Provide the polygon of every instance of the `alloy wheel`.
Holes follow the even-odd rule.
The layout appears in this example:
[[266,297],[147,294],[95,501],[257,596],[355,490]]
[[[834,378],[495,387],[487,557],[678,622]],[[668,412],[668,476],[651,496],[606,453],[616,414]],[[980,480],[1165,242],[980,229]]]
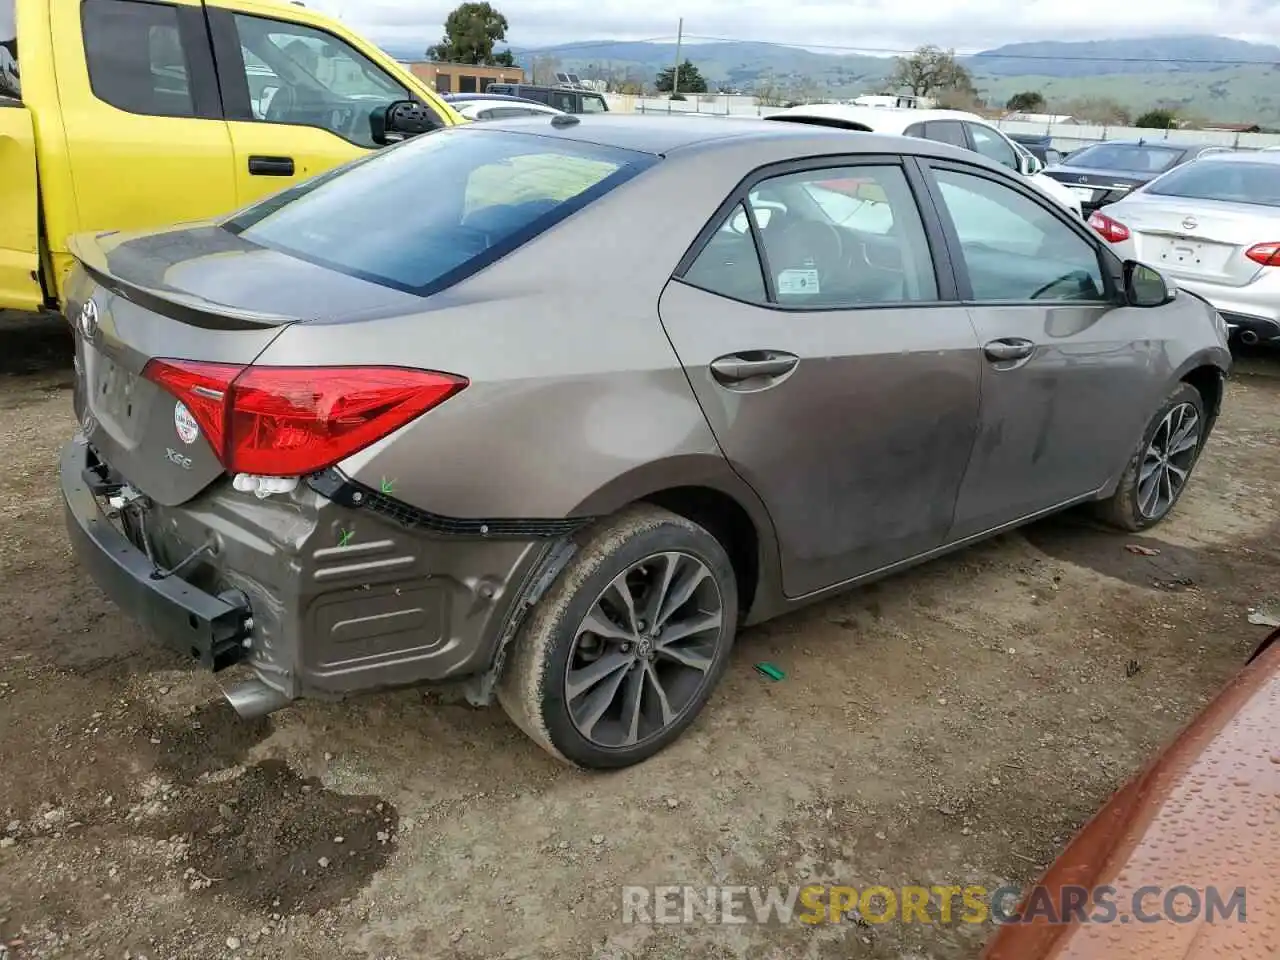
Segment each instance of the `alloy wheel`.
[[1140,513],[1147,519],[1158,519],[1168,512],[1184,487],[1195,459],[1201,441],[1201,427],[1199,414],[1192,404],[1184,402],[1176,405],[1166,413],[1145,451],[1138,475],[1137,503]]
[[708,681],[723,637],[725,619],[720,588],[707,564],[684,552],[664,552],[641,560],[613,578],[596,599],[577,629],[565,672],[565,700],[572,722],[580,734],[592,743],[607,748],[632,747],[656,737],[686,713]]

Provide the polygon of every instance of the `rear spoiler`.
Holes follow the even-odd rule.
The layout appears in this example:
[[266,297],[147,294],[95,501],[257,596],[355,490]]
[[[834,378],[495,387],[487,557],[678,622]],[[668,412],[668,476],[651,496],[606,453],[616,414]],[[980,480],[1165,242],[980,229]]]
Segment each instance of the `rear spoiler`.
[[[248,311],[208,300],[170,286],[163,279],[164,272],[182,258],[175,244],[164,247],[168,232],[131,235],[111,231],[92,235],[83,234],[71,237],[68,243],[69,251],[85,271],[99,286],[145,309],[189,325],[206,329],[243,330],[282,326],[301,321],[306,318]],[[165,248],[171,257],[151,255],[153,245]],[[229,234],[237,247],[246,243]]]

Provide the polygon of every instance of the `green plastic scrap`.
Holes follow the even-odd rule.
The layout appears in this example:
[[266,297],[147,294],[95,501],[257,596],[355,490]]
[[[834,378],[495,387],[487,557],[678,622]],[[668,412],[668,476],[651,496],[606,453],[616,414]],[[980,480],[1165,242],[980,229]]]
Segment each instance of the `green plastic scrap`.
[[339,532],[339,538],[338,547],[346,547],[350,542],[354,534],[354,530],[341,529]]
[[383,477],[380,483],[380,492],[385,495],[391,495],[393,492],[395,481],[396,480]]
[[785,677],[785,672],[771,663],[763,662],[755,664],[755,670],[764,676],[774,681],[782,681]]

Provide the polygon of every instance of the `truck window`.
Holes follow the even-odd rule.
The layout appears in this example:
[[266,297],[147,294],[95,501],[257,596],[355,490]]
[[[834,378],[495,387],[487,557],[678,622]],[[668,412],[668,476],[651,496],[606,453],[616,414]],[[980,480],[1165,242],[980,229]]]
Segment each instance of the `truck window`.
[[608,112],[608,108],[606,102],[603,97],[597,94],[582,94],[582,113],[603,112]]
[[18,54],[16,32],[16,19],[15,0],[0,0],[0,99],[21,99],[18,64]]
[[252,90],[257,79],[265,73],[274,75],[270,85],[275,88],[269,98],[251,98],[252,119],[265,122],[320,127],[361,146],[374,148],[368,116],[372,110],[398,100],[410,99],[406,89],[361,53],[334,36],[304,25],[236,13],[233,18],[239,39],[246,78]]
[[82,6],[82,25],[90,84],[94,95],[104,102],[130,113],[171,117],[196,117],[188,77],[188,64],[179,29],[178,13],[175,7],[131,0],[85,0]]

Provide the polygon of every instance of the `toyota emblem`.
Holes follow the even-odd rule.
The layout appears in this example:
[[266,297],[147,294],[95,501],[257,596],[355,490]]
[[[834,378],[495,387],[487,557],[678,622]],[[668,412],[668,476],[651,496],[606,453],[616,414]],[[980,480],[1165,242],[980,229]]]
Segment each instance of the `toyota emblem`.
[[1187,216],[1181,223],[1182,227],[1187,230],[1195,230],[1198,226],[1198,221],[1193,217]]
[[83,304],[79,317],[79,324],[81,331],[86,338],[93,338],[98,328],[98,310],[94,301],[90,299]]

